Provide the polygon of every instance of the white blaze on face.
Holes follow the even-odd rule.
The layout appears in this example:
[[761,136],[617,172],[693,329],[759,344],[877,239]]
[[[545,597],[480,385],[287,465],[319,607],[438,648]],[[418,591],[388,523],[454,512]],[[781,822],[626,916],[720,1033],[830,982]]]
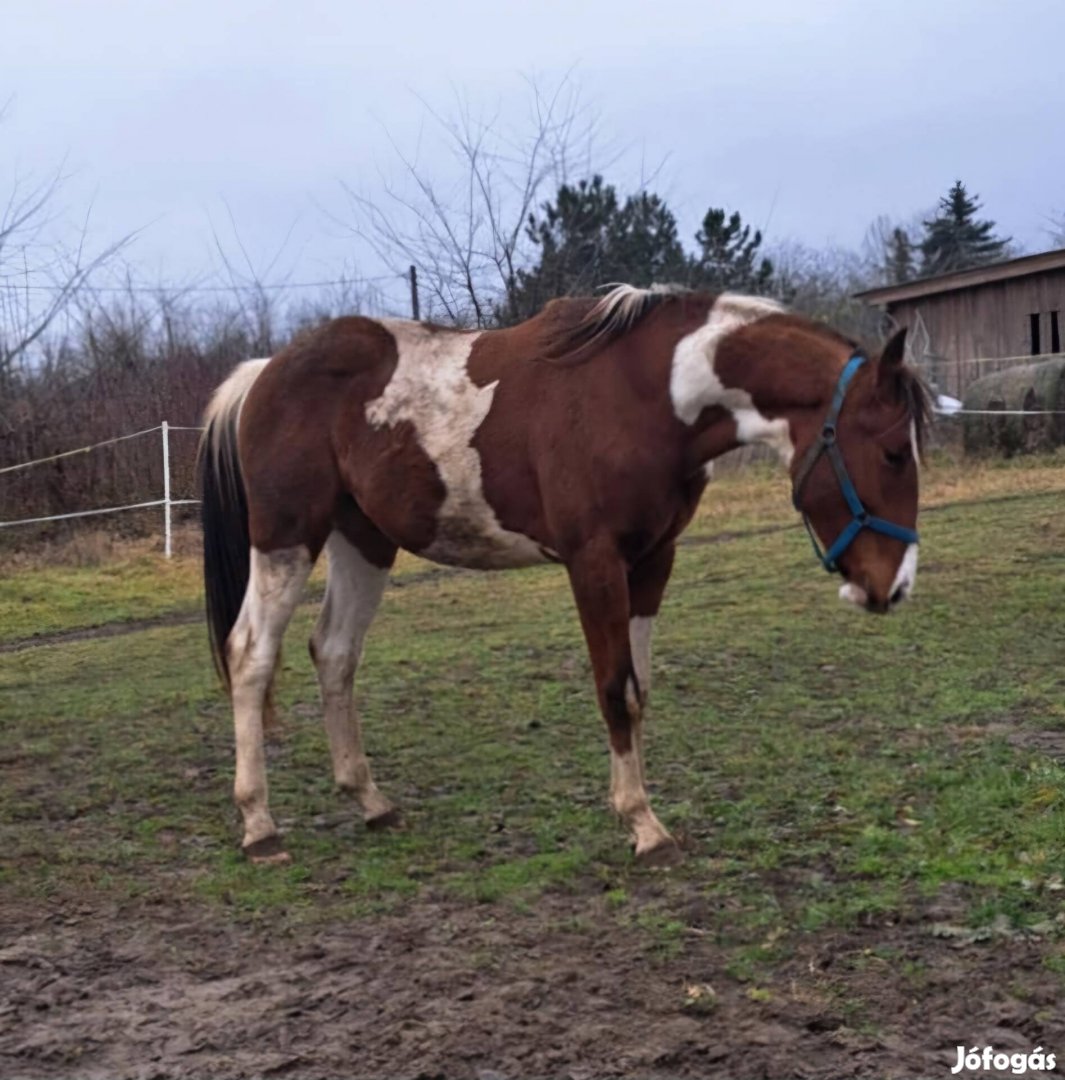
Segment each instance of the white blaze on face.
[[[895,606],[911,596],[915,587],[918,561],[918,545],[914,543],[907,546],[893,582],[889,596],[892,606]],[[840,587],[839,593],[840,599],[864,609],[868,601],[868,595],[865,589],[855,583],[847,582]],[[910,429],[912,455],[915,466],[919,468],[920,461],[916,422],[911,420]]]
[[[918,544],[908,544],[888,595],[892,606],[896,606],[912,594],[916,581],[918,554]],[[865,589],[855,583],[847,582],[840,587],[840,599],[864,609],[868,601],[868,595]]]
[[547,561],[537,543],[524,535],[503,529],[484,496],[480,457],[471,444],[492,403],[497,383],[479,386],[470,379],[466,364],[479,334],[429,330],[420,324],[396,320],[380,320],[396,339],[399,359],[392,378],[381,395],[366,405],[366,419],[376,428],[411,422],[420,446],[434,464],[447,493],[438,514],[436,538],[421,555],[440,562],[482,568],[502,568],[526,566]]
[[911,595],[915,586],[918,560],[918,545],[914,543],[908,545],[892,586],[890,596],[899,598],[893,602],[900,602]]
[[681,340],[674,350],[670,389],[675,414],[686,424],[694,424],[704,409],[713,406],[722,406],[732,413],[737,425],[737,437],[741,443],[762,443],[775,449],[785,465],[789,464],[794,451],[787,420],[767,418],[755,408],[750,394],[742,389],[725,387],[715,370],[714,364],[717,348],[728,335],[766,316],[783,313],[786,309],[772,301],[760,298],[724,294],[716,300],[703,326]]

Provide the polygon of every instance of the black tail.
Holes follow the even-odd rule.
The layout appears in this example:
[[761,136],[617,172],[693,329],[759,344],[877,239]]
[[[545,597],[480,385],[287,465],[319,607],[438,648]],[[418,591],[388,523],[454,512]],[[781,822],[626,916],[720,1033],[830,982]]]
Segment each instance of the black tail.
[[230,684],[226,644],[242,605],[250,576],[250,542],[246,493],[237,450],[237,423],[240,405],[251,381],[240,366],[236,374],[220,388],[207,412],[206,425],[200,448],[198,466],[200,480],[206,610],[211,648],[215,667],[228,688]]

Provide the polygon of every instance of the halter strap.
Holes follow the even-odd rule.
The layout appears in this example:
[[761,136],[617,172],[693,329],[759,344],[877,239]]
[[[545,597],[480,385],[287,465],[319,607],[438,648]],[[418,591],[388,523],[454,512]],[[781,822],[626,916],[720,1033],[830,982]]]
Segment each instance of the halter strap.
[[[916,531],[871,515],[866,510],[850,478],[837,441],[837,428],[839,416],[846,394],[855,374],[868,358],[857,352],[849,359],[840,376],[819,437],[807,450],[796,474],[793,489],[793,506],[801,513],[816,556],[828,572],[841,572],[837,562],[864,528],[910,544],[918,544],[918,535]],[[807,514],[801,507],[801,495],[807,479],[823,454],[828,456],[844,499],[852,515],[851,520],[826,551],[822,551]]]

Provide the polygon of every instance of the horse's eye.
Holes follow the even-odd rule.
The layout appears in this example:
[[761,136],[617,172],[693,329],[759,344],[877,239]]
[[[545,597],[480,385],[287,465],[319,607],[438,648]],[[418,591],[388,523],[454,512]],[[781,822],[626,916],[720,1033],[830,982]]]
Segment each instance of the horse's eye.
[[893,468],[899,469],[903,468],[909,462],[911,455],[911,451],[909,445],[903,449],[898,451],[884,450],[884,458],[887,464]]

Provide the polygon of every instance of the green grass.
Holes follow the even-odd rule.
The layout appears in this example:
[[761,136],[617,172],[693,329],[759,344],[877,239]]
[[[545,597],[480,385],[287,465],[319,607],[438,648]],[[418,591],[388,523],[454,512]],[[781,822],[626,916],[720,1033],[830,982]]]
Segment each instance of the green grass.
[[191,559],[166,560],[152,555],[139,555],[92,567],[66,566],[21,570],[17,573],[0,577],[0,643],[58,631],[179,613],[191,613],[201,609],[197,562]]
[[[247,866],[235,851],[239,833],[229,794],[232,762],[229,712],[212,676],[201,625],[177,626],[0,656],[2,899],[177,894],[224,906],[241,918],[304,920],[356,916],[440,895],[480,904],[534,904],[543,893],[595,892],[614,918],[645,933],[660,956],[676,955],[691,927],[731,950],[731,973],[751,983],[801,933],[902,919],[949,886],[964,899],[959,921],[975,927],[1060,925],[1065,893],[1065,617],[1065,519],[1058,497],[1032,496],[1010,502],[947,508],[924,519],[917,597],[895,616],[877,620],[841,606],[834,581],[818,570],[800,531],[684,548],[658,626],[648,740],[653,799],[665,823],[685,836],[693,851],[683,867],[666,875],[633,867],[621,831],[606,810],[607,754],[585,653],[562,571],[552,567],[512,574],[412,577],[388,595],[368,645],[357,688],[378,783],[403,807],[409,827],[402,834],[368,834],[351,806],[333,794],[313,675],[304,647],[314,609],[302,607],[290,632],[281,687],[285,731],[270,755],[271,801],[296,862],[282,870]],[[136,566],[130,572],[44,571],[30,581],[54,628],[130,615],[152,578]],[[191,576],[162,572],[156,596],[177,607],[197,603]],[[1,583],[4,605],[25,585],[21,576]],[[707,512],[696,529],[709,536],[720,522]]]

